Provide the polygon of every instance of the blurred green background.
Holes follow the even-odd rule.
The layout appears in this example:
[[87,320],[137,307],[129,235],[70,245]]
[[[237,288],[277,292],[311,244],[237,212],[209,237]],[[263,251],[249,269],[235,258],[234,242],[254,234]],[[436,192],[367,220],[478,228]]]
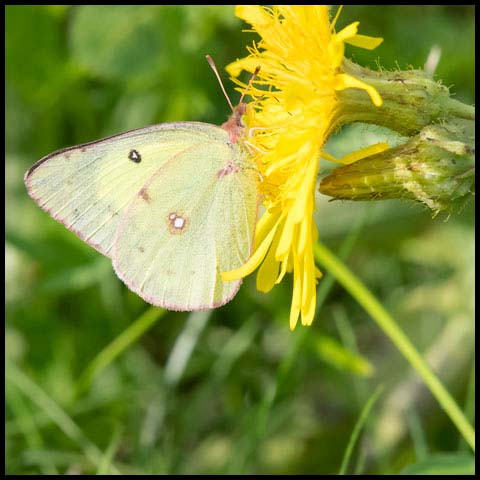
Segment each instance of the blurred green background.
[[[117,280],[109,261],[45,214],[26,194],[22,175],[35,161],[54,150],[155,123],[186,119],[222,124],[229,110],[204,54],[213,56],[234,103],[238,97],[222,68],[242,55],[256,35],[240,31],[248,26],[234,17],[233,6],[6,6],[6,458],[8,474],[76,473],[171,474],[268,473],[337,473],[361,410],[378,385],[384,386],[355,447],[347,471],[353,473],[397,473],[402,472],[473,473],[473,460],[452,424],[398,352],[363,310],[338,285],[318,284],[324,299],[312,327],[289,332],[288,323],[292,281],[287,280],[268,294],[257,293],[252,275],[232,302],[216,311],[194,313],[163,312],[146,304]],[[428,360],[472,421],[473,417],[473,257],[474,215],[472,201],[460,214],[432,219],[427,209],[413,203],[392,201],[377,203],[330,202],[318,194],[317,222],[322,240],[337,253],[347,237],[355,240],[346,262],[376,294]],[[434,44],[443,52],[436,74],[464,102],[474,104],[474,6],[345,6],[337,29],[359,19],[361,33],[386,39],[373,53],[348,47],[346,54],[360,64],[390,68],[422,67]],[[129,327],[149,321],[153,326],[111,362],[107,357],[100,372],[89,366],[99,353]],[[327,146],[341,156],[386,134],[362,125],[345,128]]]

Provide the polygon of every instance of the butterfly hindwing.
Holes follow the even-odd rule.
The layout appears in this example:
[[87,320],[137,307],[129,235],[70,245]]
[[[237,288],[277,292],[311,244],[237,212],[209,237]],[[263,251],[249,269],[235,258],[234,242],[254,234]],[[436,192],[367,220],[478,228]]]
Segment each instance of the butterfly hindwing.
[[220,276],[221,272],[238,268],[247,260],[251,252],[257,211],[256,173],[248,164],[246,155],[239,145],[229,143],[227,132],[212,125],[212,137],[209,142],[195,145],[172,157],[144,184],[128,207],[117,230],[113,255],[113,265],[118,275],[132,290],[151,303],[175,310],[191,310],[219,306],[230,300],[239,288],[240,281],[223,282]]

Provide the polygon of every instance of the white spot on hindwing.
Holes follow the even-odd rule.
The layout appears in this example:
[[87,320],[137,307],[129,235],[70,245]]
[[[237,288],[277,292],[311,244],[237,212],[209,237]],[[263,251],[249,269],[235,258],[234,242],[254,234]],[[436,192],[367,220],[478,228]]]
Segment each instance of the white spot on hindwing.
[[171,212],[168,216],[168,228],[171,234],[180,234],[184,232],[187,224],[187,220],[186,218],[181,216],[174,212]]
[[178,217],[173,220],[173,224],[174,228],[180,229],[184,227],[185,221],[182,217]]

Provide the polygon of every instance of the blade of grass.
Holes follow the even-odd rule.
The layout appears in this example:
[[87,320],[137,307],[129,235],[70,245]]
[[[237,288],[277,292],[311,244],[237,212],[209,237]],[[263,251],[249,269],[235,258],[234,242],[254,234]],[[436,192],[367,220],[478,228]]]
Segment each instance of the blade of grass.
[[211,315],[211,310],[204,310],[191,313],[188,318],[180,334],[177,338],[165,366],[164,375],[166,383],[173,387],[178,383],[182,376],[195,346]]
[[[44,413],[48,415],[57,426],[76,444],[82,449],[85,457],[96,467],[100,465],[103,455],[100,449],[86,437],[84,433],[65,411],[51,398],[33,381],[11,362],[7,362],[5,371],[6,381],[16,386],[30,401],[38,406]],[[112,466],[111,470],[118,474],[120,474],[116,468]]]
[[96,377],[111,363],[120,355],[142,335],[150,328],[165,314],[165,310],[157,307],[152,307],[147,310],[109,344],[93,359],[80,376],[76,388],[76,392],[77,396],[87,390],[95,377]]
[[343,286],[371,316],[404,356],[421,377],[441,406],[456,426],[471,448],[475,452],[475,435],[472,427],[454,400],[415,348],[408,338],[398,326],[394,320],[381,304],[358,278],[319,241],[314,247],[314,255],[316,260],[323,268],[334,276]]
[[[333,319],[334,321],[343,345],[354,354],[360,354],[353,327],[349,321],[348,321],[344,306],[335,306],[332,310]],[[364,381],[356,376],[352,379],[355,393],[354,397],[358,408],[360,408],[370,391],[370,387],[367,382]],[[373,366],[372,376],[375,371],[375,366]]]
[[[8,385],[5,390],[6,402],[8,406],[12,411],[18,425],[20,431],[24,437],[28,448],[32,450],[40,449],[44,446],[42,438],[38,430],[32,413],[26,404],[20,391],[14,387],[10,389]],[[42,474],[51,474],[55,475],[59,473],[53,463],[48,461],[41,464],[40,467]],[[8,437],[8,429],[6,429],[6,437]]]
[[345,452],[339,472],[340,475],[344,475],[348,466],[354,447],[362,429],[374,405],[381,394],[383,390],[383,386],[379,385],[375,390],[366,403],[355,425],[346,448]]
[[[33,417],[22,397],[22,396],[16,388],[8,388],[8,384],[5,390],[6,404],[13,414],[16,422],[18,426],[18,430],[24,437],[28,448],[35,449],[43,446],[42,438],[37,428]],[[6,432],[6,436],[10,435],[7,427]]]
[[364,472],[366,463],[367,463],[367,458],[368,454],[367,453],[367,449],[361,449],[358,453],[353,475],[360,475]]
[[[473,363],[469,380],[467,388],[466,401],[465,399],[464,411],[467,418],[473,423],[475,416],[475,364]],[[460,436],[458,445],[458,449],[462,451],[469,448],[467,447],[464,437]]]
[[118,425],[117,425],[113,433],[111,440],[99,465],[96,474],[99,475],[107,475],[113,473],[114,467],[112,470],[112,461],[119,447],[121,436],[121,432],[122,428]]
[[406,419],[407,423],[413,443],[414,448],[416,456],[416,461],[419,462],[426,460],[428,453],[427,443],[425,437],[420,419],[413,406],[407,412]]
[[215,386],[222,382],[229,374],[234,364],[243,353],[251,346],[259,328],[257,320],[253,315],[240,327],[224,345],[221,350],[216,361],[212,366],[211,372],[212,372],[210,383]]

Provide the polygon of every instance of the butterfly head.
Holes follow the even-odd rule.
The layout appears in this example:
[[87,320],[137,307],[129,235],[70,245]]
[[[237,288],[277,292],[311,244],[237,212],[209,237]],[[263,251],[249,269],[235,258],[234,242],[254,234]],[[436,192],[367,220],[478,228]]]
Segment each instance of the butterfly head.
[[[219,74],[214,63],[212,58],[208,55],[206,55],[207,60],[215,74],[226,99],[232,110],[232,113],[227,121],[220,126],[229,133],[230,142],[234,143],[238,143],[239,138],[242,134],[245,126],[241,118],[246,114],[247,108],[247,104],[243,102],[245,91],[241,96],[239,104],[234,108],[225,90]],[[257,66],[247,86],[247,90],[250,87],[255,77],[261,69]]]
[[234,143],[238,143],[238,139],[242,134],[245,128],[245,124],[243,123],[242,118],[245,115],[247,106],[245,103],[241,102],[234,108],[232,113],[226,122],[220,126],[229,133],[230,142]]

